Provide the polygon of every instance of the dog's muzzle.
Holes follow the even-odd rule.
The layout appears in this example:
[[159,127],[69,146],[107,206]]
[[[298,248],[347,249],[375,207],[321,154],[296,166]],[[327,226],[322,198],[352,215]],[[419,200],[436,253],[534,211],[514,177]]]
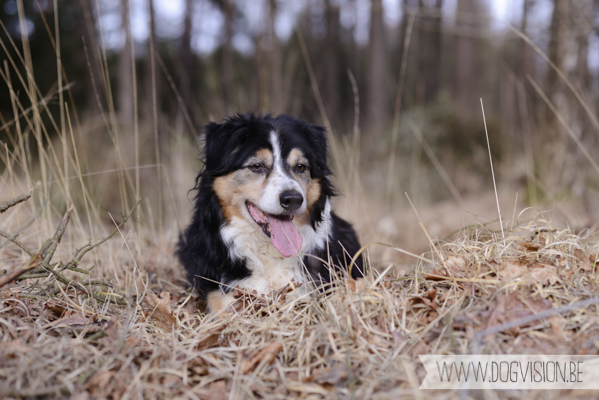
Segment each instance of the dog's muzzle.
[[292,213],[296,211],[296,210],[300,208],[303,202],[303,198],[302,194],[294,190],[286,190],[281,193],[279,200],[280,200],[280,206],[288,212]]

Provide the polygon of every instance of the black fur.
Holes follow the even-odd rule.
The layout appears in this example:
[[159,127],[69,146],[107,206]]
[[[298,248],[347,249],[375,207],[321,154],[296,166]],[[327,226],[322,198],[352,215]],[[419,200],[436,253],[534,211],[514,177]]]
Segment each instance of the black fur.
[[[213,187],[215,178],[228,174],[240,168],[248,158],[264,147],[272,150],[269,138],[270,132],[276,129],[279,134],[279,142],[284,158],[294,148],[302,149],[309,162],[311,177],[319,179],[321,186],[321,196],[311,209],[311,220],[312,226],[321,221],[326,199],[335,195],[335,190],[328,177],[332,173],[327,165],[327,141],[325,128],[284,115],[276,116],[233,115],[221,123],[210,123],[205,128],[204,167],[197,178],[195,204],[192,221],[179,240],[176,253],[187,274],[189,282],[195,287],[202,298],[219,287],[220,283],[226,284],[250,276],[251,272],[246,266],[244,260],[232,260],[220,234],[220,228],[226,222]],[[347,268],[360,246],[355,232],[349,223],[332,213],[333,229],[328,247],[303,259],[312,276],[328,283],[331,278],[327,267],[321,260],[330,259],[336,269]],[[351,271],[352,278],[362,277],[363,265],[360,256]]]

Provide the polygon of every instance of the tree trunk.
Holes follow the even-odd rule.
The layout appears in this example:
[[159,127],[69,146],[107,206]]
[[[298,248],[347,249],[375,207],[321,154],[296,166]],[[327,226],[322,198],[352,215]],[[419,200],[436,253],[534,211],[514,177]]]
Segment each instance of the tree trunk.
[[98,39],[94,9],[95,1],[91,0],[82,0],[80,2],[87,32],[83,35],[86,47],[86,56],[89,61],[89,79],[87,79],[87,88],[86,90],[88,98],[87,103],[89,112],[96,114],[100,112],[106,108],[106,95],[104,89],[104,83],[101,71],[101,61],[99,53]]
[[222,75],[223,93],[225,112],[228,114],[236,110],[236,103],[234,97],[234,55],[232,43],[233,33],[233,22],[235,7],[233,0],[222,0],[222,9],[224,16],[224,42],[222,50]]
[[382,0],[371,0],[370,36],[367,76],[367,91],[366,95],[367,101],[366,115],[367,119],[366,125],[368,133],[372,135],[379,134],[381,130],[385,127],[389,119],[390,114],[387,81],[387,58],[385,42],[385,30],[383,16],[383,7]]
[[339,70],[339,61],[340,55],[339,49],[340,45],[339,40],[340,29],[339,18],[339,7],[331,0],[326,0],[326,35],[325,39],[323,60],[324,74],[323,97],[326,111],[333,124],[339,122],[340,77],[344,77],[347,75]]
[[[568,4],[568,0],[553,0],[554,6],[551,20],[550,31],[550,39],[548,55],[551,60],[559,70],[563,70],[565,50],[565,43],[567,28]],[[557,73],[553,68],[549,68],[547,78],[547,95],[553,102],[558,93],[563,91],[563,85]],[[550,120],[555,120],[550,115]]]
[[156,29],[154,5],[154,0],[148,0],[149,23],[150,35],[148,42],[148,48],[146,53],[145,90],[145,100],[146,116],[159,119],[160,114],[162,93],[161,77],[162,75],[159,71],[156,59],[156,55],[159,51],[156,35]]
[[[185,9],[184,28],[181,39],[180,46],[181,75],[179,81],[179,90],[183,104],[183,105],[188,113],[190,110],[192,73],[193,71],[193,59],[191,49],[192,23],[193,8],[193,0],[185,0]],[[180,110],[178,118],[179,122],[184,120]]]
[[[523,40],[520,40],[520,60],[518,71],[519,77],[525,79],[528,74],[532,73],[532,55],[530,49],[530,45]],[[523,4],[521,20],[521,30],[524,35],[528,35],[528,20],[529,10],[532,4],[532,0],[523,0]]]
[[118,108],[120,121],[124,124],[129,125],[133,125],[134,113],[134,101],[132,67],[132,54],[131,49],[132,41],[130,29],[130,23],[129,0],[121,0],[121,15],[122,21],[121,28],[125,37],[125,43],[119,55],[118,70]]
[[418,79],[419,104],[426,105],[435,99],[439,89],[442,61],[441,57],[442,47],[442,37],[441,33],[442,25],[442,12],[443,0],[435,0],[433,3],[420,0],[419,5],[420,18],[418,19],[417,44],[417,60],[418,69],[417,73]]
[[476,117],[480,116],[480,108],[479,99],[481,95],[479,88],[479,71],[477,67],[477,55],[475,39],[467,35],[468,28],[475,27],[471,21],[473,15],[479,11],[479,0],[458,0],[457,5],[457,25],[459,31],[455,39],[454,65],[453,72],[453,86],[454,100],[456,104],[456,114],[459,121],[463,124],[471,123]]

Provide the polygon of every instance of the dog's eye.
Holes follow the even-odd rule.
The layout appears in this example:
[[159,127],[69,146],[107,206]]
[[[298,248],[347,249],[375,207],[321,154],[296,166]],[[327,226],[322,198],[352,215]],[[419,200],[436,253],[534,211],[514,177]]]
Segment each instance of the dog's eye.
[[295,168],[298,173],[302,173],[306,171],[307,169],[306,165],[302,164],[298,164]]
[[247,167],[252,171],[255,172],[259,172],[261,171],[263,167],[262,164],[258,163],[255,163]]

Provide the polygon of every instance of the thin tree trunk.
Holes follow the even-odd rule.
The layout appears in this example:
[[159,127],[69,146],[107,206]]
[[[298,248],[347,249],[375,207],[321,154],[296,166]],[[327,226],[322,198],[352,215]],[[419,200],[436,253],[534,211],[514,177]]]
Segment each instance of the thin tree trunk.
[[[563,70],[565,51],[565,38],[567,30],[568,0],[553,0],[554,6],[551,21],[550,30],[549,57],[558,69]],[[560,80],[556,72],[551,68],[549,68],[547,78],[547,95],[553,102],[557,93],[562,91],[563,84]]]
[[[532,56],[530,50],[530,45],[523,40],[520,40],[520,51],[519,76],[520,78],[524,78],[532,72]],[[529,10],[532,4],[530,0],[523,0],[523,4],[521,20],[521,30],[524,35],[528,35],[528,20]]]
[[225,18],[224,23],[224,36],[225,38],[222,51],[222,73],[223,93],[225,112],[228,114],[235,110],[236,106],[234,98],[234,56],[232,43],[233,33],[233,19],[235,10],[235,6],[232,0],[222,0],[222,10]]
[[[193,65],[193,59],[191,49],[192,23],[193,9],[193,0],[185,0],[185,9],[184,28],[181,39],[180,46],[181,75],[179,81],[179,89],[182,101],[188,112],[190,112],[191,88]],[[183,121],[182,111],[180,110],[178,120]]]
[[94,8],[96,2],[92,0],[81,0],[80,3],[85,21],[86,33],[83,35],[86,47],[86,56],[89,61],[89,78],[87,82],[88,87],[86,91],[88,98],[87,103],[89,111],[94,114],[98,113],[106,107],[105,103],[106,99],[101,72],[101,61],[99,51]]
[[378,134],[386,125],[389,119],[390,114],[387,81],[387,56],[385,42],[385,30],[383,16],[383,7],[382,0],[371,0],[370,41],[368,58],[367,91],[366,95],[367,101],[366,115],[367,117],[367,129],[369,134]]
[[331,0],[326,0],[326,33],[324,49],[324,75],[323,96],[325,104],[325,108],[329,117],[334,123],[339,121],[339,109],[340,87],[339,83],[340,77],[345,77],[346,73],[342,73],[339,69],[339,49],[340,45],[339,40],[340,29],[339,18],[339,7]]
[[[453,72],[453,91],[456,104],[458,119],[463,123],[469,123],[476,117],[480,115],[480,106],[478,100],[481,94],[478,91],[479,86],[478,81],[479,71],[477,67],[477,56],[475,39],[460,32],[455,39],[454,65]],[[469,19],[472,19],[472,15],[479,10],[478,0],[458,0],[457,7],[457,26],[460,28],[467,28],[471,26]]]
[[413,47],[417,50],[418,79],[419,103],[425,105],[434,100],[438,92],[441,72],[442,61],[441,56],[442,47],[441,43],[442,37],[441,33],[443,0],[436,0],[432,3],[421,0],[419,2],[420,17],[418,20],[418,29],[416,37],[417,45]]
[[[146,115],[154,118],[155,111],[158,113],[155,117],[159,120],[159,117],[162,94],[161,75],[159,71],[156,59],[156,55],[159,51],[158,46],[158,42],[156,36],[156,26],[155,19],[154,0],[148,0],[149,23],[150,35],[148,42],[148,48],[146,54],[145,89],[146,111]],[[156,104],[156,110],[153,109]]]
[[130,32],[129,7],[129,0],[121,0],[121,15],[122,21],[121,28],[125,37],[125,43],[119,55],[118,70],[118,103],[119,117],[122,123],[129,125],[133,125],[134,113],[133,85],[132,66],[132,55],[131,50],[132,40]]

